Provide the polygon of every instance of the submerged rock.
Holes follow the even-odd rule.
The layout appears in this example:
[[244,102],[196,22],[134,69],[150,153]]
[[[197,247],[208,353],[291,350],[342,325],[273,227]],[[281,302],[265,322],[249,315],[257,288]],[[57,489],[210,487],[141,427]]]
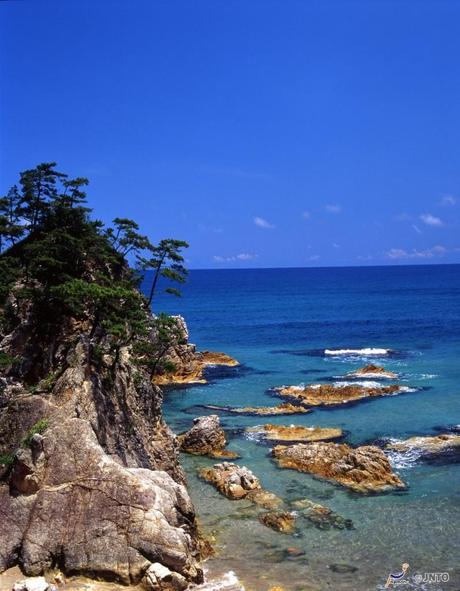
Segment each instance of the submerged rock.
[[261,489],[257,489],[252,491],[251,491],[246,495],[246,499],[263,508],[271,510],[277,509],[283,504],[283,500],[272,492]]
[[247,415],[270,416],[284,415],[301,414],[305,414],[311,412],[311,410],[299,404],[294,404],[286,402],[276,406],[266,407],[241,407],[241,408],[225,406],[207,405],[204,407],[212,410]]
[[339,444],[323,442],[316,442],[307,444],[299,444],[288,446],[278,445],[271,451],[280,468],[288,468],[311,474],[340,484],[358,492],[379,492],[395,488],[404,488],[404,484],[392,470],[390,463],[382,450],[374,446],[362,446],[354,449],[345,444]]
[[200,477],[214,486],[222,494],[230,499],[241,499],[247,496],[249,492],[258,489],[262,489],[258,479],[249,469],[244,466],[239,466],[233,463],[224,462],[220,464],[216,464],[211,468],[201,468],[198,473]]
[[344,404],[365,399],[397,394],[402,392],[409,391],[407,387],[400,386],[395,384],[386,386],[377,385],[349,384],[315,384],[307,386],[285,386],[273,389],[277,394],[284,397],[293,398],[298,400],[305,404],[312,406],[330,406]]
[[264,439],[272,441],[301,442],[307,442],[340,438],[344,432],[339,428],[306,427],[293,425],[289,426],[285,426],[270,424],[246,428],[246,432],[251,433],[260,434]]
[[226,445],[226,440],[225,433],[220,424],[220,418],[216,415],[196,417],[193,421],[193,427],[185,433],[178,436],[178,440],[180,445],[181,450],[192,454],[203,455],[223,449]]
[[260,522],[266,526],[279,532],[286,533],[292,533],[295,528],[295,514],[288,512],[285,511],[281,512],[269,512],[260,514],[259,517]]
[[299,512],[307,519],[320,529],[327,529],[331,528],[342,529],[352,529],[353,525],[352,520],[344,518],[327,507],[316,503],[308,499],[301,499],[291,503],[292,508]]
[[370,364],[353,372],[347,374],[348,377],[360,378],[395,379],[399,377],[397,373],[387,370],[384,367],[372,364]]
[[385,446],[387,450],[402,452],[408,452],[415,450],[422,452],[423,454],[434,455],[447,451],[460,446],[460,434],[442,434],[434,436],[417,436],[409,438],[407,440],[391,442]]

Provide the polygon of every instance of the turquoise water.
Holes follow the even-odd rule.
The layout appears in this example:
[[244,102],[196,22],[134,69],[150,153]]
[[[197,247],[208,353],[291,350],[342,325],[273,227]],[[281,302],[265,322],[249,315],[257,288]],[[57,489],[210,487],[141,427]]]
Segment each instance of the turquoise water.
[[[177,433],[190,427],[193,416],[211,413],[200,406],[207,404],[238,406],[278,404],[281,400],[267,392],[273,385],[328,382],[372,360],[401,375],[401,382],[418,390],[337,409],[317,410],[307,415],[267,418],[220,414],[230,439],[229,448],[241,454],[243,463],[257,474],[265,487],[288,501],[308,497],[353,520],[354,530],[320,530],[299,516],[296,535],[277,534],[257,522],[257,509],[245,501],[230,502],[196,477],[197,467],[214,463],[206,458],[182,456],[193,498],[204,531],[215,534],[219,555],[206,563],[211,575],[234,570],[249,589],[265,591],[272,585],[282,585],[288,590],[381,590],[390,571],[397,572],[404,561],[411,565],[403,589],[460,590],[460,459],[458,454],[430,463],[396,456],[391,459],[407,486],[407,491],[365,497],[294,471],[278,469],[271,459],[269,446],[246,437],[241,428],[265,422],[340,427],[346,432],[345,441],[355,445],[391,437],[403,438],[418,434],[432,434],[460,424],[460,265],[331,269],[296,269],[192,271],[182,299],[159,297],[155,308],[186,316],[191,340],[200,349],[224,351],[242,362],[241,368],[209,371],[210,384],[169,390],[165,394],[164,416]],[[360,349],[368,347],[391,349],[394,353],[378,358],[324,355],[324,349]],[[448,573],[449,582],[416,584],[413,576],[427,572]],[[289,554],[289,547],[295,547],[300,556]]]

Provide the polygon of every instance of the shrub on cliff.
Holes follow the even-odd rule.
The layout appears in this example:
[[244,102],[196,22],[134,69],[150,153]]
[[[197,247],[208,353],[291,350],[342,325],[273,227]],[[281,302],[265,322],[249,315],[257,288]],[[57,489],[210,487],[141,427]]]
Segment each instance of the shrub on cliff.
[[[165,334],[163,317],[153,318],[150,312],[150,305],[158,286],[158,280],[161,275],[171,281],[182,283],[186,276],[181,250],[188,246],[185,241],[165,240],[154,246],[145,235],[140,234],[136,222],[123,218],[115,218],[112,227],[105,228],[102,222],[91,219],[91,210],[86,205],[86,188],[88,180],[80,177],[72,179],[56,169],[55,162],[41,164],[20,174],[19,186],[14,186],[0,202],[0,336],[10,331],[23,321],[26,310],[32,306],[37,335],[37,343],[43,342],[52,345],[55,332],[71,320],[76,321],[93,337],[99,333],[109,335],[115,362],[122,347],[138,341],[149,343],[149,334],[162,335],[156,347],[151,344],[151,353],[159,358],[149,362],[149,370],[161,367]],[[142,273],[152,269],[153,280],[147,299],[138,291]],[[138,272],[133,271],[128,264],[127,256],[138,263]],[[166,291],[179,295],[179,290],[167,286]],[[143,360],[148,345],[144,344]]]

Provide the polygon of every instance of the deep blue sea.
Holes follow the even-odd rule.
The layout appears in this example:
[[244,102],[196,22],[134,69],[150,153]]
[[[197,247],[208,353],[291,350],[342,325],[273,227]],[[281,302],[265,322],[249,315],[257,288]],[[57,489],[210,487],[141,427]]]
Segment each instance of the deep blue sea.
[[[387,438],[404,438],[417,434],[436,434],[460,424],[460,265],[300,269],[216,270],[192,271],[182,297],[160,296],[154,304],[154,310],[181,314],[186,318],[191,340],[198,348],[225,352],[242,362],[239,368],[209,371],[210,384],[166,390],[164,415],[176,433],[190,428],[194,416],[211,413],[200,405],[269,406],[282,402],[268,392],[274,385],[329,382],[372,361],[400,374],[400,382],[417,390],[337,409],[315,410],[311,414],[267,418],[220,414],[230,440],[229,448],[241,454],[241,462],[255,472],[264,486],[289,501],[305,497],[327,506],[354,522],[354,530],[319,530],[304,518],[298,518],[296,535],[274,533],[257,521],[257,509],[245,501],[229,501],[196,477],[196,468],[216,462],[202,457],[182,456],[193,498],[204,532],[215,537],[218,554],[206,563],[211,575],[235,570],[247,589],[263,591],[280,584],[288,591],[383,589],[389,572],[398,572],[404,562],[411,566],[400,588],[439,591],[460,589],[460,459],[458,453],[430,462],[395,455],[390,459],[408,488],[402,492],[365,496],[294,471],[278,469],[270,458],[270,447],[244,434],[243,427],[267,423],[341,427],[346,433],[345,441],[355,446]],[[325,349],[391,348],[392,353],[378,356],[324,355]],[[417,576],[426,573],[447,573],[450,581],[417,584]],[[300,556],[292,556],[292,546]]]

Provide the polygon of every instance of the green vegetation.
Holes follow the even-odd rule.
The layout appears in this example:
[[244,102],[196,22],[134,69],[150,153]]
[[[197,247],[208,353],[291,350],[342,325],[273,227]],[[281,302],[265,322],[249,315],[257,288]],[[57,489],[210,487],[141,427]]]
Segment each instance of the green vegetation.
[[30,447],[31,441],[35,434],[40,434],[44,433],[47,428],[49,424],[48,420],[44,419],[41,419],[35,423],[29,430],[26,435],[21,444],[22,447]]
[[13,464],[14,460],[14,454],[0,454],[0,465],[5,466],[9,466]]
[[[151,353],[159,357],[154,363],[153,372],[161,369],[166,339],[176,338],[173,327],[174,321],[163,315],[152,317],[150,307],[159,287],[160,276],[167,281],[165,292],[180,296],[180,291],[170,284],[182,284],[185,280],[187,272],[183,264],[182,250],[188,246],[187,242],[170,239],[163,240],[157,245],[153,245],[146,236],[142,235],[136,222],[123,218],[115,218],[112,227],[105,228],[102,222],[91,219],[91,211],[86,205],[86,188],[89,180],[79,177],[72,179],[56,169],[56,162],[47,162],[21,173],[18,185],[13,186],[0,201],[0,330],[4,334],[21,322],[17,311],[31,303],[34,307],[37,327],[45,342],[53,342],[53,336],[68,318],[79,321],[95,340],[95,348],[98,335],[110,334],[111,353],[116,364],[121,347],[136,343],[136,350],[148,349],[151,344]],[[147,299],[139,291],[140,282],[147,271],[151,271],[152,281]],[[34,383],[47,376],[53,368],[48,365]],[[11,360],[0,356],[0,367],[7,367]],[[94,348],[95,358],[102,360],[101,350]],[[138,268],[135,272],[128,264],[127,257]],[[158,335],[158,344],[152,345],[152,335]],[[141,353],[141,360],[145,360],[145,353]]]

